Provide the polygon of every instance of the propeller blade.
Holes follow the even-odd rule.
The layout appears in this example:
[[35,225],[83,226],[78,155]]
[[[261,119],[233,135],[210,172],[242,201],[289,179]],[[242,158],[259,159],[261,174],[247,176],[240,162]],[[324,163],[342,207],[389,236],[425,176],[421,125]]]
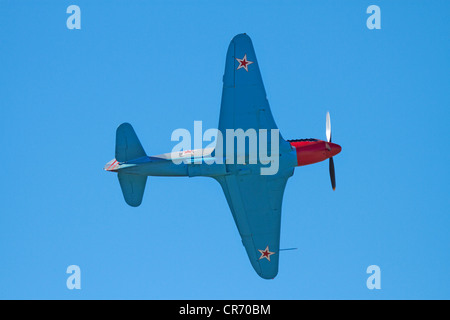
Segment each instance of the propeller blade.
[[333,190],[337,189],[336,188],[335,171],[333,157],[332,157],[330,158],[329,159],[329,168],[331,183]]
[[330,142],[331,142],[331,125],[330,116],[329,112],[327,112],[326,117],[326,133],[327,141]]

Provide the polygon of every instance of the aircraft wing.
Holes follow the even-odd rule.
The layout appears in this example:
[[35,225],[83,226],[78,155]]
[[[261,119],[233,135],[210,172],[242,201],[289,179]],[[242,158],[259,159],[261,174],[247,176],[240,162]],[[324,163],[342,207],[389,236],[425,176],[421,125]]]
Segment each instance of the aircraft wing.
[[221,185],[232,213],[235,222],[250,261],[254,269],[263,278],[268,279],[272,279],[278,274],[281,217],[281,211],[283,195],[288,177],[269,176],[257,175],[229,175],[216,178]]
[[[263,278],[270,279],[274,278],[278,272],[281,214],[281,208],[283,195],[288,178],[293,174],[293,165],[288,165],[289,161],[295,161],[295,157],[290,160],[291,146],[280,135],[279,139],[280,163],[278,172],[273,175],[260,175],[260,164],[230,164],[226,163],[227,175],[216,177],[222,187],[247,253],[251,263],[256,272]],[[257,132],[261,129],[267,129],[269,138],[269,130],[277,128],[269,105],[255,53],[250,37],[245,34],[240,34],[233,38],[229,46],[226,58],[225,74],[223,78],[223,90],[219,124],[219,129],[223,136],[224,146],[226,146],[226,129],[240,129],[244,130],[253,129]]]
[[[259,129],[278,129],[273,117],[267,98],[258,63],[251,39],[247,34],[239,34],[232,39],[227,52],[225,67],[225,72],[223,78],[223,88],[221,105],[219,123],[219,129],[223,136],[224,146],[226,145],[226,129],[242,129],[245,131],[249,129],[255,129],[257,133]],[[291,151],[290,144],[283,139],[280,134],[280,151]]]

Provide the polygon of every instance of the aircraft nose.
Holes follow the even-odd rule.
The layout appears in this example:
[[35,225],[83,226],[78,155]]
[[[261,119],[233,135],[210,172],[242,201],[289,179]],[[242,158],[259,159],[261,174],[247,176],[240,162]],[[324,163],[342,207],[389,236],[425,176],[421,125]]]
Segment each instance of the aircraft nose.
[[334,143],[329,143],[331,148],[331,152],[332,156],[334,156],[340,153],[342,149],[343,148],[339,145]]

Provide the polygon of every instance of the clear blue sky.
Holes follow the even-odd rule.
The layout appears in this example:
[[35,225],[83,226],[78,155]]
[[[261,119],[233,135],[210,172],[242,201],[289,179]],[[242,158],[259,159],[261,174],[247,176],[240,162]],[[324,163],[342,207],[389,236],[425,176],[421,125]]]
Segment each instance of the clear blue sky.
[[[0,0],[0,135],[2,175],[0,182],[0,298],[79,299],[137,298],[156,299],[341,299],[450,298],[449,163],[450,76],[449,1],[199,1],[24,1]],[[124,121],[132,123],[148,154],[168,153],[176,143],[169,140],[174,128],[193,129],[194,120],[202,120],[204,130],[217,127],[226,50],[233,36],[246,31],[253,40],[274,117],[284,138],[325,138],[325,113],[331,111],[334,141],[344,148],[335,159],[337,191],[331,191],[327,162],[296,169],[286,188],[283,206],[281,246],[300,249],[281,253],[279,276],[270,282],[259,278],[250,265],[219,183],[209,178],[149,178],[143,203],[138,209],[125,205],[116,175],[102,171],[103,165],[114,157],[115,128]],[[381,290],[366,289],[366,267],[375,264],[381,268]],[[81,290],[66,289],[66,268],[73,264],[81,267]],[[81,30],[66,29],[67,7],[73,3],[81,7]],[[368,30],[366,8],[373,3],[381,7],[381,30]]]

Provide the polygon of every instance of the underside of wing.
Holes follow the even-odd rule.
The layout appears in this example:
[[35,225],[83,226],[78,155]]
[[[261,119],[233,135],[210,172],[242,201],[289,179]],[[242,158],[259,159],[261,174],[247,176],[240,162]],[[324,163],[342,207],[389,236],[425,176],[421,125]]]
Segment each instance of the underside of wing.
[[229,175],[216,178],[221,185],[224,192],[240,235],[250,261],[257,274],[265,279],[272,279],[278,274],[280,234],[282,199],[288,177],[284,176],[238,175]]
[[[225,142],[227,129],[241,129],[245,131],[249,129],[253,129],[257,131],[261,129],[277,129],[267,98],[259,66],[251,39],[247,34],[239,34],[232,39],[227,52],[223,82],[223,88],[219,124],[219,129],[222,134]],[[290,147],[289,143],[283,140],[280,134],[280,151],[284,150],[289,151]]]
[[[278,129],[273,117],[267,98],[254,48],[250,37],[245,34],[239,34],[232,39],[227,52],[219,124],[219,129],[223,137],[223,144],[226,148],[226,175],[215,177],[222,187],[250,261],[254,269],[262,278],[273,279],[278,273],[281,216],[282,199],[287,180],[293,173],[293,169],[296,163],[296,158],[289,143],[284,140],[281,135],[271,137],[272,132],[278,133]],[[267,151],[270,148],[277,169],[274,174],[261,174],[262,162],[256,163],[251,163],[241,156],[246,161],[237,163],[230,157],[227,140],[229,130],[237,131],[239,129],[246,131],[251,129],[260,134],[263,129],[267,130]],[[279,152],[273,153],[272,144],[274,138],[278,139]],[[250,154],[248,150],[236,152],[238,147],[234,144],[234,154],[246,156]],[[257,150],[261,150],[261,143]],[[235,138],[230,135],[230,140]]]

